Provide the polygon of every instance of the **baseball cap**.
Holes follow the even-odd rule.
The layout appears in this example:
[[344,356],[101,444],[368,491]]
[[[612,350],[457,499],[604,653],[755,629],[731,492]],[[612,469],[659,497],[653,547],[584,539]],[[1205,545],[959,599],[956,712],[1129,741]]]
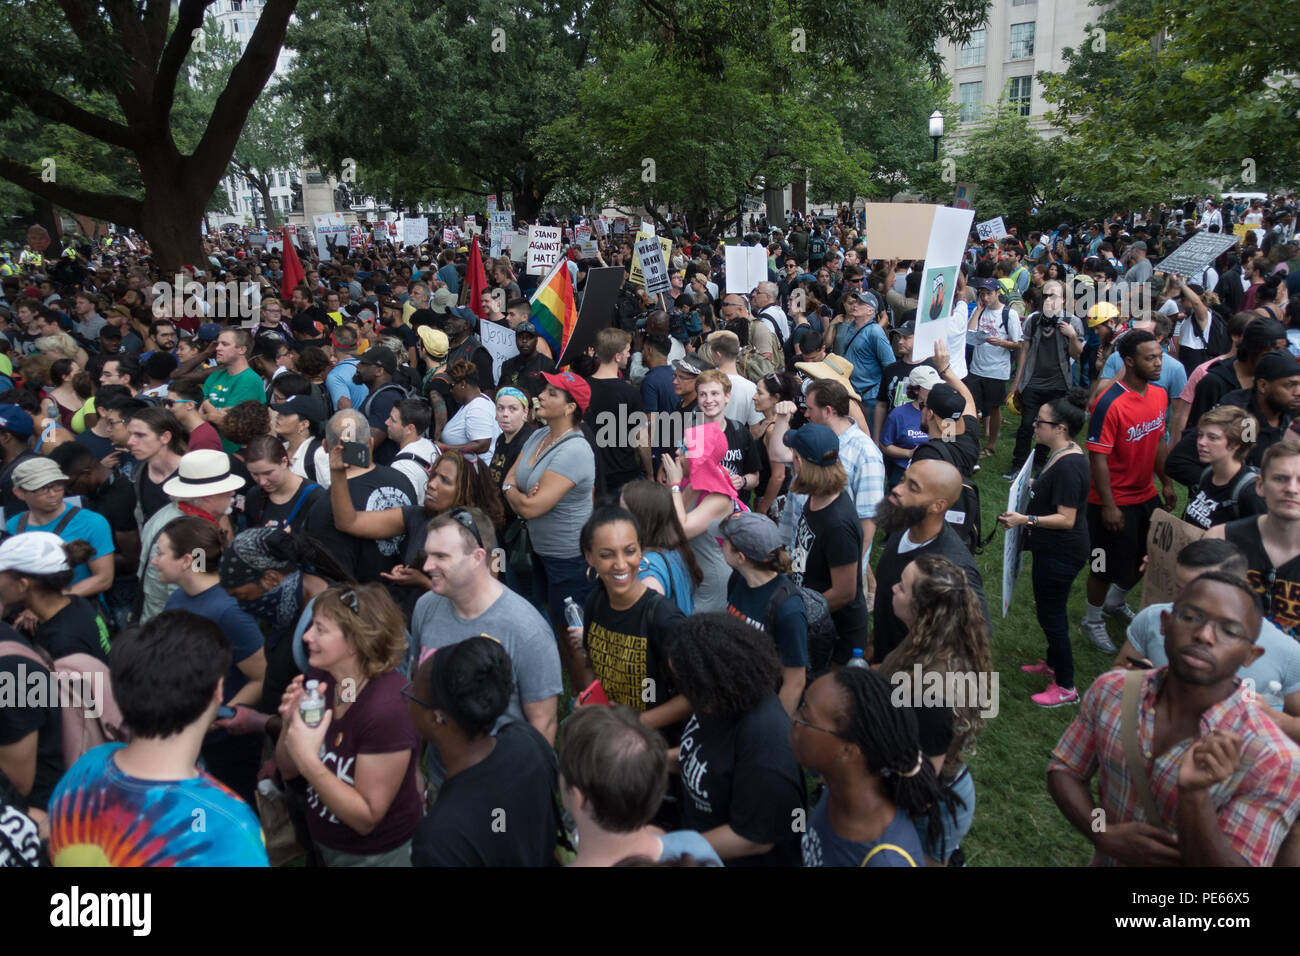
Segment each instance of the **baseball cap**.
[[979,291],[985,291],[996,292],[1000,288],[996,278],[986,277],[975,280],[974,287]]
[[1143,251],[1147,251],[1147,244],[1143,241],[1139,240],[1131,243],[1130,248],[1134,250]]
[[315,424],[320,424],[327,420],[329,416],[328,410],[323,400],[314,394],[287,396],[284,402],[269,404],[270,409],[282,414],[292,414],[297,415]]
[[55,574],[70,570],[64,548],[64,541],[57,535],[50,532],[33,531],[14,535],[0,545],[0,571],[13,571],[33,575]]
[[570,371],[560,373],[542,373],[542,377],[555,388],[566,391],[579,408],[580,412],[585,413],[590,403],[591,393],[589,384],[581,377]]
[[891,334],[905,337],[914,335],[916,325],[915,321],[910,320],[903,323],[899,326],[890,330]]
[[721,520],[712,522],[709,527],[710,536],[724,538],[738,551],[746,557],[758,561],[766,560],[774,552],[786,544],[777,524],[765,516],[751,511],[732,514]]
[[932,366],[922,364],[918,366],[911,371],[908,378],[908,385],[932,390],[942,382],[942,378]]
[[216,323],[208,323],[201,324],[197,332],[197,338],[202,341],[215,341],[218,337],[223,328]]
[[393,352],[387,348],[381,347],[372,347],[358,358],[358,364],[378,365],[391,375],[395,374],[397,369],[397,359]]
[[930,389],[926,404],[937,418],[944,419],[959,420],[965,408],[966,403],[957,390],[950,385],[941,382]]
[[465,306],[452,306],[447,309],[447,316],[459,318],[471,324],[477,323],[478,319],[477,315],[469,308]]
[[0,404],[0,429],[7,430],[20,437],[29,437],[33,434],[34,428],[32,419],[29,413],[16,404]]
[[839,440],[834,431],[828,426],[816,424],[806,424],[798,429],[787,431],[784,437],[784,444],[812,464],[827,465],[835,463],[839,457]]
[[1268,381],[1300,375],[1300,363],[1289,351],[1283,350],[1269,351],[1259,359],[1255,367],[1254,378]]
[[688,354],[673,362],[674,369],[688,375],[696,376],[715,367],[697,354]]
[[879,298],[873,291],[864,289],[850,295],[849,298],[872,306],[877,312],[881,311],[881,304]]
[[25,491],[36,491],[55,482],[68,482],[68,478],[54,461],[43,456],[26,460],[17,466],[12,473],[13,485]]

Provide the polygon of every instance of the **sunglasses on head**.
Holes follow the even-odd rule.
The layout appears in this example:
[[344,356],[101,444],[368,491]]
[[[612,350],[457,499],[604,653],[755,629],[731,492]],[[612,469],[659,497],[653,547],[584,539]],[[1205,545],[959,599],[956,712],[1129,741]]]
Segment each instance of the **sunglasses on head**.
[[485,547],[475,521],[469,511],[463,507],[458,506],[449,510],[446,514],[467,530],[471,532],[479,548]]

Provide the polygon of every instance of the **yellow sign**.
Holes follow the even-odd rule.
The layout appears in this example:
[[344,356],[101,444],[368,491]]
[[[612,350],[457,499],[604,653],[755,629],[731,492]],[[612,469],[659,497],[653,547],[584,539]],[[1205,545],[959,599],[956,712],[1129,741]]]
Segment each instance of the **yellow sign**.
[[[633,261],[630,274],[631,283],[641,288],[645,287],[640,258],[634,251]],[[671,268],[670,263],[673,244],[671,239],[663,237],[658,237],[665,265]],[[655,234],[643,227],[636,235],[633,248],[641,241],[655,236]]]

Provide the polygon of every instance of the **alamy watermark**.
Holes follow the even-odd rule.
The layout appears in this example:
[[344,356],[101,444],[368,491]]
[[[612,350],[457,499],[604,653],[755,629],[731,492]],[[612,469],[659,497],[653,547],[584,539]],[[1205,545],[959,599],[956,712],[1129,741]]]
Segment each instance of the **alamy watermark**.
[[952,671],[944,672],[923,670],[921,663],[916,663],[911,671],[898,671],[891,676],[891,704],[896,707],[937,707],[963,709],[976,707],[983,718],[995,718],[999,711],[999,697],[1000,677],[998,672]]
[[0,709],[15,708],[45,709],[53,706],[82,709],[85,716],[92,719],[99,719],[103,713],[104,691],[104,674],[100,672],[55,672],[20,662],[14,672],[0,672]]
[[259,315],[261,299],[261,287],[258,283],[233,280],[223,283],[212,281],[200,282],[179,273],[174,276],[174,282],[155,282],[150,289],[154,314],[176,318],[182,317],[212,319],[253,319]]

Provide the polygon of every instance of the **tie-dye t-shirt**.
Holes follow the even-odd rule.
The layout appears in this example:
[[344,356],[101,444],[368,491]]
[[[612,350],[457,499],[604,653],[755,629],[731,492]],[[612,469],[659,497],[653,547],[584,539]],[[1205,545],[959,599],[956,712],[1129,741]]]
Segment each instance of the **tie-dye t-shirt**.
[[112,758],[123,744],[105,744],[84,754],[58,784],[49,803],[51,857],[56,866],[269,866],[258,818],[235,793],[205,773],[188,780],[163,782],[137,779],[122,773]]

